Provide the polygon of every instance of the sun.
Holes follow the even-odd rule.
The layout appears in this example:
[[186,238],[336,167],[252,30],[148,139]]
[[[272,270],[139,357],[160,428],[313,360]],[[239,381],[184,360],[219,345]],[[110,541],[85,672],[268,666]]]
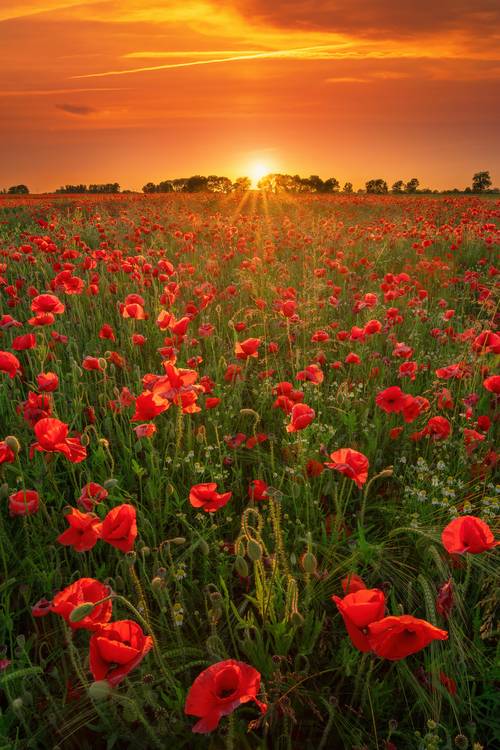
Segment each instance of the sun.
[[265,176],[270,173],[269,167],[262,162],[256,162],[252,164],[249,170],[249,176],[252,182],[251,187],[254,189],[256,189],[260,180]]

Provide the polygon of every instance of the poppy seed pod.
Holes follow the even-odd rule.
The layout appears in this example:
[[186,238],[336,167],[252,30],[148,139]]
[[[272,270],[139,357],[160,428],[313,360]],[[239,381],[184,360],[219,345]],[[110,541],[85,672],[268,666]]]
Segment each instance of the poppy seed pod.
[[10,435],[6,437],[4,441],[7,446],[13,451],[16,456],[18,455],[21,447],[17,437]]
[[301,559],[301,564],[303,569],[305,573],[310,574],[314,574],[317,569],[317,560],[312,552],[306,552]]
[[245,559],[241,555],[237,555],[235,559],[234,567],[236,571],[241,577],[246,578],[249,574],[249,570],[248,565]]
[[257,540],[253,539],[249,539],[247,543],[247,554],[250,560],[254,562],[261,561],[263,552],[261,544]]
[[201,538],[199,541],[199,545],[198,545],[200,550],[203,555],[208,555],[210,551],[209,545],[208,544],[205,539]]
[[90,602],[86,602],[72,609],[69,615],[69,620],[74,623],[81,622],[84,618],[89,616],[93,611],[95,607],[95,603]]
[[112,690],[111,686],[107,680],[98,680],[91,683],[88,689],[88,694],[91,699],[98,702],[107,699],[110,695]]

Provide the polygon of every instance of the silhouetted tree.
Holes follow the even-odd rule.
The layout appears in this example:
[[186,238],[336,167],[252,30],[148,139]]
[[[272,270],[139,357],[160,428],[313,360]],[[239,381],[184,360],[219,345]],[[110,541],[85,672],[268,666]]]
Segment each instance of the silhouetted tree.
[[489,171],[481,171],[473,175],[472,186],[472,190],[475,192],[482,192],[490,188],[492,184],[492,182]]
[[347,182],[344,184],[343,191],[343,192],[349,194],[353,193],[353,185],[351,182]]
[[219,193],[223,193],[228,194],[232,189],[232,183],[230,179],[224,176],[210,175],[207,179],[207,190],[210,192]]
[[232,188],[234,191],[243,192],[250,190],[251,186],[251,180],[247,177],[238,177],[233,183]]
[[366,182],[366,192],[374,194],[386,194],[388,191],[388,187],[386,181],[380,178],[376,179],[373,179]]
[[308,178],[309,190],[311,192],[324,192],[324,183],[322,179],[317,175],[312,175]]
[[409,180],[406,184],[405,188],[407,193],[416,193],[420,183],[418,179],[414,177]]
[[328,193],[333,193],[338,191],[340,187],[339,181],[335,177],[331,177],[324,181],[323,188],[323,192]]
[[208,190],[208,182],[210,178],[203,176],[199,175],[195,175],[187,178],[183,191],[188,192],[202,192]]
[[7,193],[10,194],[29,194],[29,189],[26,185],[22,184],[12,186],[8,188]]
[[394,193],[398,194],[402,193],[404,188],[404,184],[403,180],[397,180],[392,186],[391,191]]

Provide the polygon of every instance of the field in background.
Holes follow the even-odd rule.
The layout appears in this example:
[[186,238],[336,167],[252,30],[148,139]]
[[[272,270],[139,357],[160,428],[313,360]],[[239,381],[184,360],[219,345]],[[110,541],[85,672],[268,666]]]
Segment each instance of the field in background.
[[[350,196],[285,198],[252,192],[239,196],[52,196],[0,199],[0,748],[213,748],[489,748],[500,741],[494,667],[496,635],[494,550],[450,555],[440,535],[453,518],[474,515],[494,529],[498,511],[498,352],[498,257],[500,205],[497,199]],[[148,644],[125,678],[108,690],[89,668],[89,632],[50,610],[56,594],[82,578],[93,578],[113,589],[113,619],[138,621]],[[355,648],[332,596],[344,597],[354,574],[384,595],[387,615],[414,615],[449,634],[398,661]],[[253,701],[242,705],[208,735],[192,734],[195,719],[183,711],[190,686],[202,671],[229,658],[249,664],[262,675],[257,698],[268,705],[264,714]],[[66,535],[71,509],[94,515],[80,552]],[[368,458],[368,475],[345,467],[348,459],[330,456],[343,448]],[[109,513],[122,505],[136,515],[137,537],[128,515],[109,532]],[[392,386],[401,388],[404,406],[392,409],[380,394]],[[36,428],[41,419],[56,419],[68,426],[68,434],[53,438],[54,423]],[[191,489],[206,482],[217,484],[208,502]]]

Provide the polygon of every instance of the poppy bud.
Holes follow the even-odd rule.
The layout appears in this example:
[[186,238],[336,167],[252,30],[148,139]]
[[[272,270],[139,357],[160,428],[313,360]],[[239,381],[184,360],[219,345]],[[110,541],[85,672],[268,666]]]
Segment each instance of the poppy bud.
[[185,544],[186,540],[184,537],[176,537],[168,541],[171,543],[179,546],[183,544]]
[[106,490],[110,490],[115,488],[118,484],[118,480],[113,478],[111,478],[106,480],[103,484],[103,485]]
[[164,587],[164,583],[163,579],[158,576],[157,576],[152,579],[151,583],[151,587],[153,591],[157,592],[161,591]]
[[249,539],[247,546],[247,554],[250,560],[254,562],[260,561],[262,558],[262,547],[259,542],[254,539]]
[[4,441],[7,446],[13,451],[16,456],[19,454],[20,448],[20,444],[18,440],[15,436],[10,435],[6,437]]
[[314,574],[317,569],[317,560],[312,552],[306,552],[301,559],[301,564],[304,571],[308,574]]
[[291,614],[290,619],[291,624],[296,627],[298,627],[302,626],[304,622],[304,618],[298,610],[294,610]]
[[88,694],[91,699],[96,701],[100,701],[104,700],[110,696],[112,688],[107,680],[99,680],[91,683],[88,689]]
[[2,485],[0,485],[0,499],[4,499],[8,497],[10,492],[9,487],[7,483],[2,483]]
[[69,615],[70,622],[76,623],[81,621],[92,613],[96,604],[91,602],[86,602],[74,608]]
[[151,554],[151,550],[149,547],[145,546],[140,550],[143,556],[143,557],[147,557]]
[[465,750],[469,747],[469,743],[468,739],[465,735],[461,734],[460,734],[455,737],[454,742],[455,746],[461,750]]
[[237,555],[235,559],[234,567],[236,571],[241,577],[246,578],[249,574],[249,570],[248,565],[244,558],[240,555]]
[[22,698],[18,697],[13,700],[11,704],[11,707],[14,713],[18,713],[22,710],[23,706],[23,702]]
[[208,544],[205,539],[201,538],[198,545],[200,550],[203,555],[208,555],[210,551],[209,545]]

